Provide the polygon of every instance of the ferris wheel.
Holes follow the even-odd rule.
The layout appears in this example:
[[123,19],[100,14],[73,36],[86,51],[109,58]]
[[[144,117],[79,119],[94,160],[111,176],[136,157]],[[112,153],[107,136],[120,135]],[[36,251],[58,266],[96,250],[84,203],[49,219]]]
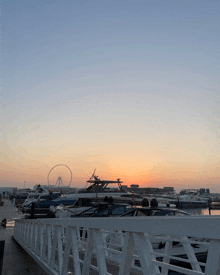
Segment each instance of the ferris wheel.
[[[48,186],[50,183],[50,176],[52,171],[54,171],[54,169],[61,166],[65,167],[69,170],[70,176],[70,180],[68,184],[69,185],[71,184],[72,180],[72,172],[71,170],[67,165],[63,164],[60,164],[53,166],[50,170],[47,177]],[[60,175],[57,179],[56,184],[58,186],[63,186],[62,178]]]

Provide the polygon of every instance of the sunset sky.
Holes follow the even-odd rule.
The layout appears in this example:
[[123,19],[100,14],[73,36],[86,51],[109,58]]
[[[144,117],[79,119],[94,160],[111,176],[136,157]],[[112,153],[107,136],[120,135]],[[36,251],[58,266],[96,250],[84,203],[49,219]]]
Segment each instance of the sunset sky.
[[[72,170],[73,176],[72,186],[85,186],[85,182],[92,174],[95,168],[100,178],[114,180],[119,177],[126,185],[138,184],[142,187],[162,186],[174,186],[177,191],[183,188],[210,188],[212,192],[220,192],[220,37],[220,1],[206,0],[150,0],[110,0],[61,1],[51,0],[8,0],[1,3],[1,129],[0,143],[1,147],[0,178],[0,186],[32,187],[37,183],[46,184],[49,171],[54,166],[61,163],[66,165]],[[69,170],[63,166],[52,170],[50,183],[54,184],[58,176],[62,176],[63,183],[67,184],[70,179]]]

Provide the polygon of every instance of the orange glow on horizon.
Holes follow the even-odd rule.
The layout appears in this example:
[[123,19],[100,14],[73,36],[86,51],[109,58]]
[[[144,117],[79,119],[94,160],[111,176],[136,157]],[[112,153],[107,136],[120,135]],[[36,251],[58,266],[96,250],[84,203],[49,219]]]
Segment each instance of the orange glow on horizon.
[[[87,181],[96,167],[96,174],[102,179],[115,180],[119,178],[123,181],[123,185],[137,184],[141,187],[157,187],[172,186],[180,189],[185,188],[199,188],[213,186],[211,187],[218,188],[220,176],[219,161],[215,159],[207,165],[200,162],[187,162],[161,161],[157,153],[145,156],[139,152],[136,153],[132,151],[128,154],[122,153],[126,151],[117,151],[117,154],[110,154],[110,148],[108,153],[96,155],[89,151],[83,151],[83,152],[64,149],[57,152],[54,148],[49,154],[38,150],[34,156],[33,149],[29,148],[25,150],[16,145],[16,150],[5,152],[4,161],[0,163],[1,173],[1,186],[7,185],[23,187],[24,183],[31,188],[36,184],[47,184],[47,177],[49,172],[52,167],[60,163],[65,164],[72,170],[73,176],[72,187],[77,186],[85,187]],[[50,184],[55,184],[60,172],[61,173],[64,185],[69,183],[69,171],[64,169],[56,169],[51,175],[51,180]],[[117,146],[121,147],[121,143]]]

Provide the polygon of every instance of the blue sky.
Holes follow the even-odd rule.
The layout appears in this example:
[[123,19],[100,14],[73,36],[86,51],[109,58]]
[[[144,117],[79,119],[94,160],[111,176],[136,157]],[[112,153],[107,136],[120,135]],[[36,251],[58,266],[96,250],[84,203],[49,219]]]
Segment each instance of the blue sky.
[[[54,150],[62,156],[63,145],[70,149],[70,153],[78,152],[76,158],[94,155],[114,155],[113,159],[120,159],[120,154],[131,160],[130,165],[134,156],[140,156],[141,151],[145,152],[153,168],[162,162],[179,162],[199,164],[196,172],[202,178],[199,168],[203,170],[211,163],[215,165],[219,164],[219,102],[220,98],[219,85],[220,5],[218,1],[66,1],[22,1],[8,0],[1,4],[2,59],[1,63],[2,87],[1,97],[2,115],[2,141],[8,145],[7,165],[18,171],[28,168],[23,163],[16,160],[12,153],[20,147],[18,155],[27,160],[31,157],[33,161],[51,155]],[[45,159],[42,164],[50,166],[53,160]],[[114,167],[107,163],[109,170],[113,171]],[[140,144],[138,148],[133,144]]]

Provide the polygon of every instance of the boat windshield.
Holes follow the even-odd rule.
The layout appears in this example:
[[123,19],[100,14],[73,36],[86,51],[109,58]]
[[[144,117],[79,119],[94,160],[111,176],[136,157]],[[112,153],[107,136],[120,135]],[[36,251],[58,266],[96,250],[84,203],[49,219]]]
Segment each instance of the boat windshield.
[[43,195],[38,198],[40,199],[49,200],[51,198],[50,195]]

